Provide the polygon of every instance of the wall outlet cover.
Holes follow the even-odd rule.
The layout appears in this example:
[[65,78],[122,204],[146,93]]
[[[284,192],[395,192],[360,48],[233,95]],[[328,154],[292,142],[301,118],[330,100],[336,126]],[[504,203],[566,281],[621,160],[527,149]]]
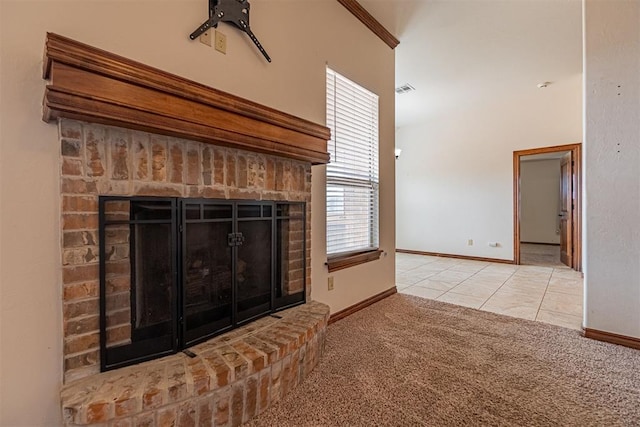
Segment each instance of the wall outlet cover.
[[212,39],[211,35],[212,31],[210,30],[205,32],[199,37],[200,42],[207,45],[211,47],[212,45]]

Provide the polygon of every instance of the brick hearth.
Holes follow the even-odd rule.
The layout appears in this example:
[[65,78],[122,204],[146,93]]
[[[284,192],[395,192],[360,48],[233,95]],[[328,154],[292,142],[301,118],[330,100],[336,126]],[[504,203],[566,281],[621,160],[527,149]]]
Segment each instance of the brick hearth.
[[301,382],[316,367],[323,350],[329,311],[325,304],[313,302],[278,313],[283,318],[266,317],[190,349],[197,355],[193,358],[181,353],[161,359],[100,374],[76,381],[64,387],[61,394],[64,422],[68,425],[80,425],[97,424],[122,427],[143,426],[237,426],[265,410],[269,405],[278,401]]

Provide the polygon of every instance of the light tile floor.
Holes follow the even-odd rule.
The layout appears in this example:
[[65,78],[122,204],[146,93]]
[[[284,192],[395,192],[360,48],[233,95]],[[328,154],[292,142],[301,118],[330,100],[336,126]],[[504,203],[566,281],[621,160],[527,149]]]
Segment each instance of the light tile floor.
[[398,292],[516,317],[544,322],[575,329],[581,329],[582,319],[583,281],[580,273],[565,266],[514,265],[410,254],[396,253],[396,284]]

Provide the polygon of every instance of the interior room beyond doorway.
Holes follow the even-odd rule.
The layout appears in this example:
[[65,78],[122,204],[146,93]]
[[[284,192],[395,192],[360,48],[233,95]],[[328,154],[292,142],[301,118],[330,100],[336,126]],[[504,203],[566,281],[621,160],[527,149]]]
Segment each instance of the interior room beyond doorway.
[[528,265],[562,266],[561,252],[562,188],[562,179],[561,175],[563,159],[571,156],[570,150],[524,156],[520,157],[520,242],[521,264]]
[[581,179],[581,144],[571,144],[560,146],[538,148],[514,152],[514,262],[518,264],[560,266],[564,265],[581,272]]

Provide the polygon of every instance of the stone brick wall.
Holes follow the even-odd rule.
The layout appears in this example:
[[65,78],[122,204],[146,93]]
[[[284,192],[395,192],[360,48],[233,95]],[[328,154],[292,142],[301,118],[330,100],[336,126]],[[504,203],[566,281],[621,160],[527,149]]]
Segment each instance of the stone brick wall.
[[[292,219],[282,226],[282,242],[283,240],[282,251],[283,255],[281,268],[282,272],[282,288],[284,295],[290,295],[300,291],[303,287],[304,283],[304,240],[302,222],[296,219]],[[302,213],[297,211],[299,207],[291,206],[290,215],[299,215]]]
[[[311,167],[310,163],[142,132],[69,120],[61,120],[59,124],[61,152],[61,192],[62,262],[64,339],[64,362],[65,382],[99,372],[99,304],[98,195],[189,197],[230,199],[307,201],[306,245],[305,250],[307,293],[309,299],[311,284],[310,241],[311,207]],[[127,236],[113,236],[114,256],[113,262],[122,261],[121,265],[128,264],[123,242]],[[114,342],[128,339],[125,324],[114,321],[110,326],[110,340]],[[296,283],[293,278],[302,273],[302,269],[289,266],[290,287]],[[128,301],[113,305],[124,317],[129,310]],[[115,273],[110,279],[115,290],[124,285]],[[127,275],[126,269],[118,273],[123,277]],[[127,293],[126,285],[120,291]]]
[[[106,247],[109,248],[106,263],[106,302],[107,346],[113,346],[131,343],[131,290],[130,275],[131,271],[130,262],[130,228],[126,225],[109,226],[105,233]],[[129,202],[119,201],[106,204],[105,219],[110,220],[125,220],[129,218]]]
[[316,366],[323,352],[329,315],[329,307],[316,301],[279,312],[282,318],[265,317],[191,349],[197,355],[192,358],[180,353],[160,359],[99,374],[67,384],[60,393],[64,424],[68,426],[93,425],[116,427],[161,426],[222,427],[237,426],[247,421],[281,399],[303,381]]

